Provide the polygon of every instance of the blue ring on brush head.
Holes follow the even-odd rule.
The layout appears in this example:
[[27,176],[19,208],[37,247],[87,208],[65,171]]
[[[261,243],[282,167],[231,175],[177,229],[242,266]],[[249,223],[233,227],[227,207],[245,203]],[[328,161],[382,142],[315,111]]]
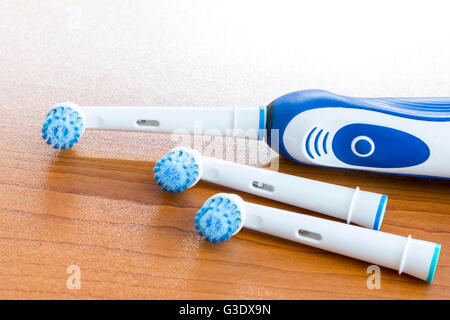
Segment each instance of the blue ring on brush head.
[[388,197],[387,195],[382,195],[377,211],[376,216],[374,222],[373,229],[379,231],[385,214],[385,213]]
[[201,163],[201,155],[194,150],[183,148],[175,148],[170,151],[157,162],[154,168],[154,177],[158,185],[161,186],[164,191],[169,191],[173,193],[179,193],[195,185],[199,180],[202,172]]
[[195,222],[195,227],[200,236],[204,237],[204,240],[214,243],[223,242],[229,239],[241,229],[244,223],[244,215],[243,206],[238,203],[243,201],[237,196],[220,193],[213,196],[206,201],[200,210],[196,213]]
[[48,113],[43,123],[42,131],[42,137],[49,145],[53,145],[53,148],[63,150],[73,147],[75,143],[77,143],[83,134],[85,127],[85,121],[80,111],[78,111],[76,105],[71,103],[63,103],[55,106]]

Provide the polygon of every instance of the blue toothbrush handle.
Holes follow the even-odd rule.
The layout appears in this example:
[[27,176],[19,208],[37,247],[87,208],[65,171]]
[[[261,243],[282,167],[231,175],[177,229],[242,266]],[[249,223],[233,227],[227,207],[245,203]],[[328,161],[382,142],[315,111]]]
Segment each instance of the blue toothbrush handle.
[[372,171],[388,173],[450,178],[450,147],[449,143],[450,131],[450,98],[357,98],[338,95],[322,90],[305,90],[287,94],[273,101],[267,108],[268,143],[283,156],[298,162],[315,165]]

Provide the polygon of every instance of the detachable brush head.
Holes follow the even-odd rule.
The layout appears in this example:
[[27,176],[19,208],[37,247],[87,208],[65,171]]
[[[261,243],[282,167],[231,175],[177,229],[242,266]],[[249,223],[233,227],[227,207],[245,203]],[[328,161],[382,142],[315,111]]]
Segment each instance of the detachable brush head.
[[48,113],[43,123],[42,132],[42,138],[46,140],[47,144],[53,145],[53,148],[64,150],[68,148],[72,148],[74,144],[78,142],[84,132],[85,126],[85,121],[83,116],[77,105],[73,103],[68,102],[55,105]]
[[160,185],[164,191],[169,191],[173,193],[179,193],[195,185],[200,179],[202,171],[202,159],[200,153],[196,150],[185,148],[176,148],[171,150],[163,157],[158,161],[156,163],[154,170],[154,177],[158,185]]
[[232,194],[219,193],[209,198],[202,207],[196,214],[195,220],[195,228],[197,229],[200,236],[204,236],[204,240],[216,243],[220,241],[224,242],[240,231],[245,221],[245,212],[244,201],[239,196]]

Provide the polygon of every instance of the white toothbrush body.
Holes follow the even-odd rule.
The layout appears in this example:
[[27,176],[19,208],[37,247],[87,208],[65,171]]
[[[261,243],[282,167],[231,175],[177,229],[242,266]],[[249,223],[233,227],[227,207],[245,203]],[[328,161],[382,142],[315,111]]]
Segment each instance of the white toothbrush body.
[[[357,98],[338,95],[321,90],[305,90],[287,94],[273,101],[267,108],[268,143],[279,148],[280,154],[292,160],[307,164],[340,168],[372,171],[384,173],[401,174],[433,177],[450,178],[450,147],[447,140],[450,135],[450,98]],[[277,132],[277,136],[271,137],[271,131]]]
[[[398,116],[367,110],[343,108],[322,108],[307,110],[291,120],[284,132],[283,141],[287,152],[298,161],[303,163],[324,166],[347,168],[398,174],[450,177],[449,166],[450,148],[446,147],[449,141],[450,133],[450,122],[434,122],[403,118],[400,121]],[[358,143],[367,143],[367,152],[359,153],[357,149]],[[395,138],[403,140],[396,144]],[[325,134],[328,134],[328,139],[324,142]],[[327,114],[327,118],[323,118],[323,114]],[[305,139],[297,139],[298,135]]]

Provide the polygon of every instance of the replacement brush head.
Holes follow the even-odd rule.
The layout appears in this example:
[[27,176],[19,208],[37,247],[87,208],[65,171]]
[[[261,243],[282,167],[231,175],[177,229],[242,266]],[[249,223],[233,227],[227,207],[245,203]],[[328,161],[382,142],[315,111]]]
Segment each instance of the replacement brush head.
[[195,220],[195,227],[198,231],[199,235],[204,237],[204,240],[214,243],[221,241],[223,242],[229,239],[238,232],[239,232],[244,224],[245,216],[245,209],[243,200],[239,196],[232,194],[219,193],[209,198],[202,207],[196,214]]
[[202,159],[200,153],[196,150],[184,148],[176,148],[171,150],[163,157],[158,161],[156,163],[154,170],[154,177],[158,185],[160,185],[164,191],[169,191],[173,193],[181,192],[195,185],[200,179],[202,171]]
[[53,145],[53,148],[64,150],[68,148],[72,148],[74,144],[78,142],[84,132],[85,126],[85,121],[83,116],[77,105],[73,103],[68,102],[62,103],[53,106],[47,115],[43,123],[42,132],[42,137],[49,145]]

